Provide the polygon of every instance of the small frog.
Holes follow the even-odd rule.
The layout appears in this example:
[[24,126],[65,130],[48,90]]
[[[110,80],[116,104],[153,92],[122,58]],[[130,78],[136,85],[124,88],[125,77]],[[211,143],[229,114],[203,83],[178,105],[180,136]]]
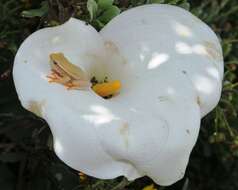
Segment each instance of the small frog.
[[67,89],[87,89],[91,87],[91,83],[88,79],[84,71],[79,67],[69,62],[63,53],[54,53],[50,54],[51,65],[51,69],[52,73],[46,77],[50,79],[49,82],[54,82],[59,83],[67,87]]

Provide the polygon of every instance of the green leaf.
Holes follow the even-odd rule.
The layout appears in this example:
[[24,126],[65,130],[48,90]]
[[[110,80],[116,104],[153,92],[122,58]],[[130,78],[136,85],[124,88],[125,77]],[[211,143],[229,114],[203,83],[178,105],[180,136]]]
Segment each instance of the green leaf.
[[104,10],[105,10],[112,6],[113,5],[113,1],[115,0],[98,0],[98,4],[97,2],[98,6],[98,8]]
[[223,52],[224,57],[227,57],[230,53],[232,49],[232,43],[226,43],[226,42],[222,44]]
[[47,13],[49,9],[48,4],[46,1],[44,1],[41,3],[41,7],[38,9],[33,9],[22,11],[21,15],[24,17],[30,18],[35,17],[41,17]]
[[165,2],[164,0],[151,0],[151,3],[154,4],[161,4]]
[[9,153],[4,153],[0,154],[0,161],[5,162],[17,162],[23,159],[24,157],[25,159],[25,154],[21,152],[16,153],[14,152],[7,152]]
[[179,4],[179,6],[187,10],[191,9],[190,8],[190,4],[188,2],[184,2],[184,3]]
[[102,29],[105,25],[105,24],[98,20],[95,20],[95,24],[97,28]]
[[176,4],[180,2],[182,0],[167,0],[166,4],[167,3],[172,4]]
[[90,16],[90,21],[91,21],[95,18],[98,8],[98,6],[95,0],[88,0],[87,3],[87,8],[89,12]]
[[99,17],[98,18],[99,21],[105,24],[109,22],[111,19],[119,14],[120,14],[120,9],[116,6],[111,6],[111,7],[107,9],[107,10],[103,12],[103,14]]

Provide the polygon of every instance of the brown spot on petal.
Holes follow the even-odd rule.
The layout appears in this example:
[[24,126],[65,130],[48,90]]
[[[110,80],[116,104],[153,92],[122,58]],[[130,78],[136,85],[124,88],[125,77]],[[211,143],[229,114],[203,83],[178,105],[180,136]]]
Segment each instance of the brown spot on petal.
[[199,106],[201,106],[201,101],[199,96],[197,96],[196,101]]
[[110,41],[106,41],[104,44],[105,47],[107,51],[111,57],[112,58],[118,61],[115,61],[122,64],[127,64],[127,61],[125,57],[123,56],[122,55],[118,47],[114,42]]
[[205,41],[204,44],[206,51],[207,54],[211,59],[220,60],[222,59],[222,56],[219,50],[213,42]]
[[189,134],[190,134],[190,130],[188,129],[186,129],[186,133]]
[[141,23],[145,25],[148,24],[146,20],[144,18],[143,20],[142,18]]
[[184,177],[184,174],[186,173],[182,172],[180,174],[180,178]]
[[129,128],[128,123],[122,123],[124,124],[120,127],[119,132],[122,137],[123,137],[124,143],[127,149],[129,144],[128,138],[129,132]]
[[182,69],[182,73],[186,75],[187,73],[187,71],[183,70]]
[[40,117],[42,117],[42,107],[44,106],[45,102],[44,101],[40,102],[35,101],[31,101],[29,104],[28,108],[27,109],[35,114]]
[[104,44],[106,49],[111,51],[113,53],[118,53],[119,51],[119,50],[116,44],[111,41],[106,41]]

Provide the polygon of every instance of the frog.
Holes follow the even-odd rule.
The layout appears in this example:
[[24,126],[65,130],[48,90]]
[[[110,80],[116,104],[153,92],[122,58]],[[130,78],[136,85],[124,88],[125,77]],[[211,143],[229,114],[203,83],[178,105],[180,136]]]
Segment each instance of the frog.
[[65,57],[63,53],[59,52],[60,53],[52,53],[49,55],[50,59],[51,73],[46,77],[48,78],[50,83],[54,82],[57,83],[64,85],[68,89],[86,89],[90,88],[92,84],[91,83],[88,79],[88,78],[85,72],[78,66],[72,63]]

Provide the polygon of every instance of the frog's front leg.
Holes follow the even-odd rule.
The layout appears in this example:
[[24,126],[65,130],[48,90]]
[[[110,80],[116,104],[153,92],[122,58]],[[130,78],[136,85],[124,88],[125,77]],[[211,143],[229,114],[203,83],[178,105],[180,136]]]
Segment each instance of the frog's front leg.
[[58,83],[65,85],[70,82],[71,78],[69,76],[65,75],[61,75],[55,72],[52,72],[51,74],[46,77],[49,78],[49,82],[53,82]]
[[65,85],[69,88],[67,89],[77,89],[84,90],[89,89],[92,85],[90,81],[80,80],[73,80],[71,81]]

